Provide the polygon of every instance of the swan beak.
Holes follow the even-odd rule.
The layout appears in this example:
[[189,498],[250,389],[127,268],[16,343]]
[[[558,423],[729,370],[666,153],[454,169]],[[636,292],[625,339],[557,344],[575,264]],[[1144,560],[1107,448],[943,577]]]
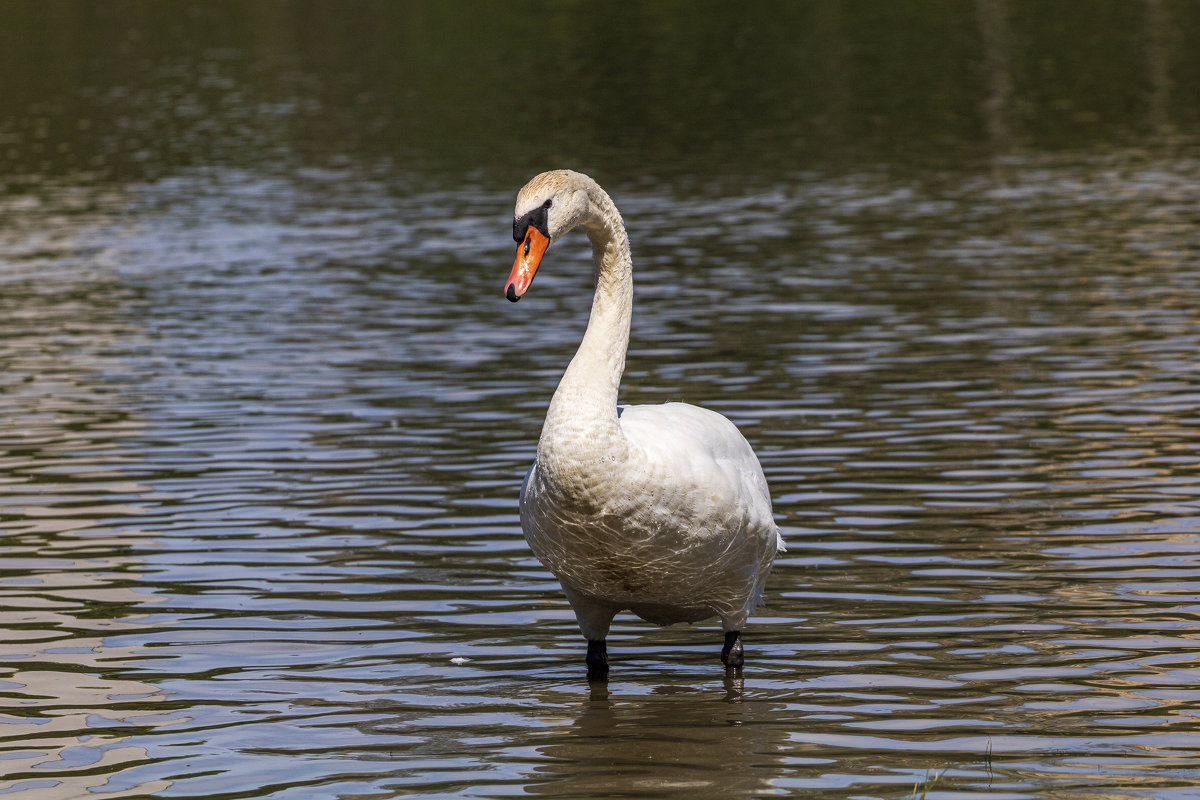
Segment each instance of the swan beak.
[[512,302],[517,302],[529,287],[542,258],[551,240],[531,224],[527,230],[523,243],[518,247],[513,267],[506,286],[506,298]]

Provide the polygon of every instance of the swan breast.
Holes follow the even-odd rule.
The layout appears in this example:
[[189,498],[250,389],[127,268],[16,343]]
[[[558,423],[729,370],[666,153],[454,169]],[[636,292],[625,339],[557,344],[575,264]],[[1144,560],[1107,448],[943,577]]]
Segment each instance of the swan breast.
[[[751,601],[781,544],[772,514],[770,497],[762,470],[748,442],[731,422],[715,412],[685,404],[619,407],[619,422],[625,447],[618,457],[609,449],[589,454],[576,436],[560,449],[544,439],[522,490],[521,509],[522,526],[533,551],[562,582],[597,599],[624,607],[650,604],[685,609],[692,618],[733,612]],[[697,617],[696,608],[709,610]]]

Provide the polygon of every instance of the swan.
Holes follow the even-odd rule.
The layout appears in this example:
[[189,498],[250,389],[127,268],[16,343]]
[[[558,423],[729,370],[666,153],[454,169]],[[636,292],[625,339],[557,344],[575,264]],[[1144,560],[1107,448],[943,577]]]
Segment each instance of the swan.
[[741,633],[754,607],[762,603],[764,586],[775,557],[785,546],[774,520],[770,494],[762,468],[749,443],[729,420],[715,412],[687,404],[618,405],[617,398],[628,346],[633,296],[632,263],[624,221],[608,194],[590,177],[567,169],[537,174],[517,195],[512,233],[519,244],[504,294],[515,304],[526,292],[549,245],[581,225],[591,242],[595,269],[595,294],[586,333],[550,401],[533,463],[522,485],[519,504],[521,526],[529,547],[560,583],[588,643],[586,661],[589,679],[604,679],[609,671],[606,637],[615,614],[625,609],[659,626],[719,617],[725,634],[721,658],[727,669],[740,670],[745,662]]

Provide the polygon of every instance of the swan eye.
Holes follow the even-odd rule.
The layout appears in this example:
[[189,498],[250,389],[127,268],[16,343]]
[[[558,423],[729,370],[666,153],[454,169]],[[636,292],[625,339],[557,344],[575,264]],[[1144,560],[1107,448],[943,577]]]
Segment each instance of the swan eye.
[[525,239],[531,227],[538,231],[541,235],[549,239],[548,224],[548,212],[552,200],[547,200],[524,215],[513,220],[513,240],[519,244]]
[[547,209],[551,207],[552,203],[552,199],[547,199],[543,205],[544,206],[542,207]]

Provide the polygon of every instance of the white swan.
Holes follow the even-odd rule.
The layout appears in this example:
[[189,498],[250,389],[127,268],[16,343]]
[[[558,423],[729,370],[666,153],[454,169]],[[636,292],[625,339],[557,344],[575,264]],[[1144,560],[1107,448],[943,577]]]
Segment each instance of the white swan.
[[519,244],[505,296],[515,303],[529,287],[547,246],[581,225],[591,241],[596,273],[595,295],[586,334],[554,394],[542,430],[535,461],[521,488],[520,521],[530,548],[560,582],[588,642],[587,663],[590,678],[603,678],[608,669],[605,639],[614,615],[624,609],[660,625],[719,617],[726,635],[721,660],[730,668],[740,668],[744,661],[741,632],[754,607],[762,602],[764,585],[776,554],[785,548],[772,515],[771,499],[764,474],[751,446],[732,423],[715,412],[681,403],[647,406],[617,406],[617,395],[628,346],[633,293],[631,256],[622,217],[606,192],[588,176],[563,169],[537,175],[517,194],[513,237]]

